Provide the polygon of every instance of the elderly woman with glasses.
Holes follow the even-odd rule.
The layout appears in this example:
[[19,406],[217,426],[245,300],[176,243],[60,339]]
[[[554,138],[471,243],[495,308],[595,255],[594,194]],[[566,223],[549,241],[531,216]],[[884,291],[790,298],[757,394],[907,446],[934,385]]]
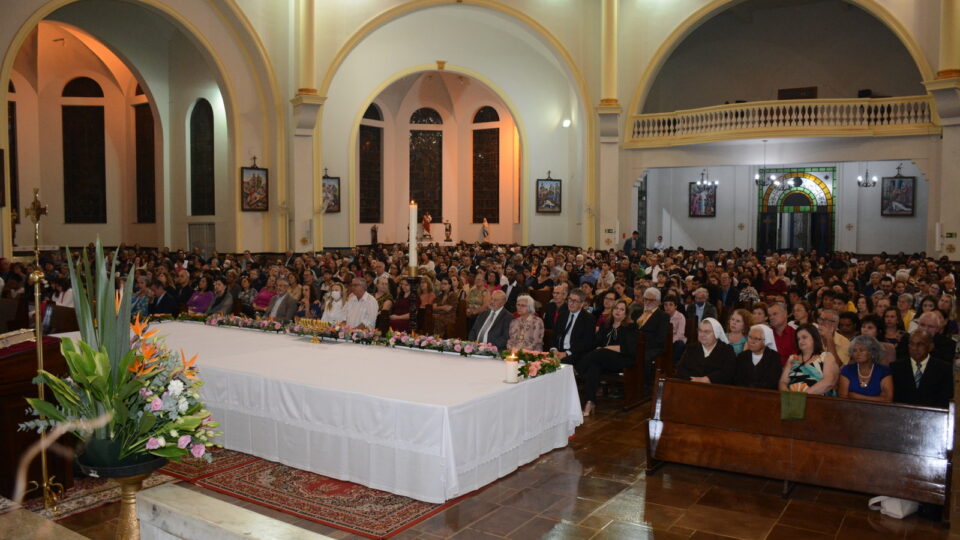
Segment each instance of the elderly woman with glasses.
[[752,325],[748,331],[745,349],[736,356],[736,370],[733,385],[754,388],[778,389],[779,382],[782,372],[782,367],[773,331],[768,325]]
[[719,322],[713,318],[705,318],[698,326],[698,343],[687,346],[676,369],[676,377],[696,382],[719,384],[730,384],[733,380],[735,372],[735,356],[732,348],[727,342],[727,338],[723,329]]
[[509,338],[506,347],[511,350],[526,350],[541,351],[543,346],[544,328],[543,320],[536,315],[534,301],[531,296],[525,294],[516,297],[517,317],[511,321],[509,328]]
[[884,402],[892,402],[894,393],[892,371],[880,362],[883,355],[882,344],[873,337],[865,335],[859,335],[852,340],[849,347],[851,362],[842,368],[840,373],[838,395],[845,398]]

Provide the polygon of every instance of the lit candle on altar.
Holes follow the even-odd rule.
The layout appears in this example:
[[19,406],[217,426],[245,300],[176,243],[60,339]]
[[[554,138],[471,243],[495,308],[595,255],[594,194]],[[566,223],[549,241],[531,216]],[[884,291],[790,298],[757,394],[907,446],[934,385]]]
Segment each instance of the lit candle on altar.
[[511,353],[505,360],[505,382],[510,383],[515,383],[519,382],[519,363],[515,354]]
[[[416,202],[411,199],[409,209],[409,257],[408,267],[412,270],[416,268],[417,264],[417,254],[416,233],[418,208]],[[411,270],[411,275],[415,274]]]

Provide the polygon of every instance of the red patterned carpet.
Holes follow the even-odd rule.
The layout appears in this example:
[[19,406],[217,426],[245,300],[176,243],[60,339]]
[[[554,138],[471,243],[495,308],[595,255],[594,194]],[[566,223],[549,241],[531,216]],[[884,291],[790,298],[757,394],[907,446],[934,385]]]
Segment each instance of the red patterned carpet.
[[202,460],[189,459],[163,468],[162,472],[224,494],[370,538],[386,538],[397,534],[459,501],[454,499],[442,505],[427,503],[327,477],[229,450],[220,450],[215,453],[213,462],[209,464]]

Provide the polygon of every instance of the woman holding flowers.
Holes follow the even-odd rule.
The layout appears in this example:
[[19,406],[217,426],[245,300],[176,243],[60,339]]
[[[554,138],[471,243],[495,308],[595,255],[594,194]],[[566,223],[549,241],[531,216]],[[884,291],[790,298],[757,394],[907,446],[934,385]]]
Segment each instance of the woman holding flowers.
[[509,325],[509,337],[506,349],[515,350],[519,349],[524,350],[541,351],[543,346],[544,326],[542,319],[536,315],[534,301],[531,296],[525,294],[518,296],[516,302],[517,316]]

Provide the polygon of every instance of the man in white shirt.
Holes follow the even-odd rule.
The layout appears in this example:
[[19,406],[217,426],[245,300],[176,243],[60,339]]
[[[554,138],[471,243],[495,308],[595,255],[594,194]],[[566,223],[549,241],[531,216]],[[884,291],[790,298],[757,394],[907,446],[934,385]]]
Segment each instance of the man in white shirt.
[[662,236],[658,236],[656,241],[653,246],[653,248],[659,251],[661,251],[665,249],[665,243],[663,242],[663,238]]
[[350,288],[350,294],[348,299],[344,308],[346,324],[351,327],[358,328],[375,329],[378,310],[378,304],[375,298],[366,291],[367,287],[366,281],[362,278],[355,278],[351,281]]

